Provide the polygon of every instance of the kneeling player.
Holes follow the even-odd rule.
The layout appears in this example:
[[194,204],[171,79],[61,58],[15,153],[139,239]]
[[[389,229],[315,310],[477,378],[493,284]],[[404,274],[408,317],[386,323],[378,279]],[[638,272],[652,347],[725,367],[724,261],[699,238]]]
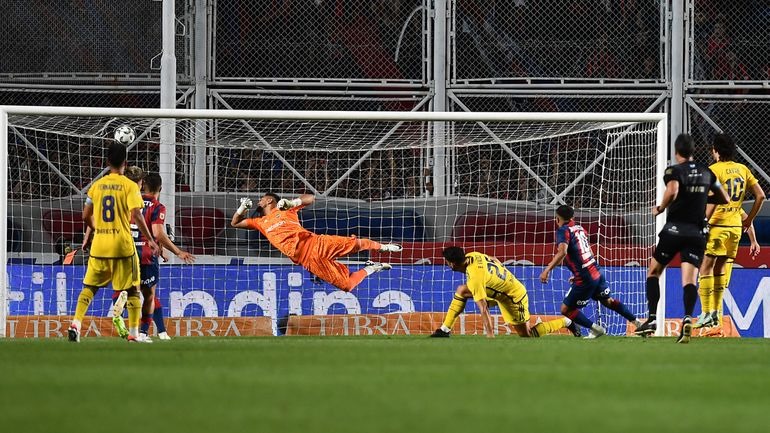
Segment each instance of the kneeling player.
[[596,300],[606,307],[618,313],[638,328],[642,324],[625,306],[622,302],[610,296],[610,290],[605,278],[599,267],[591,249],[585,230],[573,220],[574,208],[563,204],[556,209],[556,242],[558,250],[554,257],[541,274],[540,279],[542,283],[548,283],[549,273],[565,259],[568,267],[572,272],[571,287],[564,298],[560,313],[573,320],[578,324],[589,329],[589,335],[585,338],[596,338],[606,334],[606,330],[586,317],[580,310],[592,299]]
[[494,338],[494,329],[489,307],[490,301],[497,303],[506,323],[512,325],[520,337],[539,337],[566,327],[574,333],[578,331],[572,321],[566,317],[536,324],[533,328],[529,326],[528,300],[526,288],[513,275],[510,271],[497,260],[479,252],[465,253],[461,247],[448,247],[442,252],[447,264],[454,271],[467,274],[467,283],[458,286],[442,326],[433,333],[430,337],[449,337],[452,326],[460,313],[464,310],[467,299],[473,298],[480,310],[485,333],[488,338]]

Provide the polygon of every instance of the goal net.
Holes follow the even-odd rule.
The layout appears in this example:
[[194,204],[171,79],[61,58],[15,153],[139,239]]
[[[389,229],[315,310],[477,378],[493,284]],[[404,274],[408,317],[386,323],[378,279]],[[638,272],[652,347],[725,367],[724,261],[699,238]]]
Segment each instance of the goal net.
[[[666,132],[662,114],[631,114],[268,112],[50,108],[37,114],[33,108],[8,108],[7,123],[0,122],[6,142],[0,151],[6,172],[4,220],[7,225],[5,254],[7,278],[0,296],[5,337],[53,337],[65,335],[80,291],[89,255],[81,247],[84,228],[81,215],[88,186],[107,172],[105,151],[117,126],[127,124],[136,131],[136,139],[129,147],[128,163],[164,177],[159,201],[167,206],[166,228],[178,246],[198,257],[190,266],[175,257],[161,263],[157,294],[170,336],[223,335],[325,335],[428,334],[438,327],[457,287],[465,277],[446,268],[440,251],[452,244],[498,258],[527,287],[532,321],[556,316],[570,283],[568,269],[559,266],[546,285],[538,277],[554,253],[555,209],[560,203],[574,206],[614,294],[639,316],[646,314],[645,265],[655,242],[656,222],[649,213],[660,187]],[[244,196],[256,201],[268,191],[290,199],[304,192],[316,195],[316,202],[299,213],[302,225],[313,233],[366,238],[404,245],[401,253],[361,252],[337,259],[356,272],[368,260],[393,264],[393,269],[372,274],[351,292],[342,291],[288,260],[258,232],[230,227],[230,218]],[[83,336],[116,335],[108,318],[112,289],[99,291],[83,327]],[[591,302],[583,311],[614,334],[626,334],[625,320]],[[471,301],[453,329],[456,334],[482,333],[475,307]],[[494,308],[496,330],[501,334],[513,332]],[[172,127],[171,140],[161,143],[161,124]]]

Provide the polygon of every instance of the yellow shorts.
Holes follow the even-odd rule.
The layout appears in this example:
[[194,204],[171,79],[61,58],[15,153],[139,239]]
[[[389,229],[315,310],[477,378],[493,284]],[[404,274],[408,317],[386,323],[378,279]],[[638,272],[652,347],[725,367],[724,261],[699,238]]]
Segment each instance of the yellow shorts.
[[712,226],[709,231],[705,254],[711,256],[735,258],[737,254],[740,240],[742,233],[742,227],[726,227]]
[[507,324],[516,325],[525,323],[529,321],[530,315],[528,308],[528,296],[525,294],[518,302],[514,302],[512,298],[504,295],[498,296],[494,299],[498,306],[504,319]]
[[90,286],[100,288],[106,286],[112,281],[113,290],[124,290],[140,285],[139,260],[137,254],[131,257],[125,258],[99,258],[89,257],[86,273],[83,282],[84,286]]

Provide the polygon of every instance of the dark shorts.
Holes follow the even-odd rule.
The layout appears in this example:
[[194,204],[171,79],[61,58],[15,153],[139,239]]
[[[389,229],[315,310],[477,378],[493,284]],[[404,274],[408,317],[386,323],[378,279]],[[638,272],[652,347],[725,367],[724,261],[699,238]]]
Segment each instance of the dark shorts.
[[563,304],[570,308],[584,308],[592,299],[598,301],[609,298],[611,296],[611,292],[607,282],[603,274],[597,280],[581,285],[572,285],[563,300]]
[[140,278],[142,287],[150,288],[156,285],[158,281],[159,277],[159,264],[151,264],[149,265],[140,265]]
[[699,268],[702,262],[704,256],[706,245],[706,237],[703,235],[675,235],[670,233],[664,229],[659,235],[659,241],[652,256],[661,264],[665,266],[669,264],[676,254],[680,254],[681,261],[689,263]]

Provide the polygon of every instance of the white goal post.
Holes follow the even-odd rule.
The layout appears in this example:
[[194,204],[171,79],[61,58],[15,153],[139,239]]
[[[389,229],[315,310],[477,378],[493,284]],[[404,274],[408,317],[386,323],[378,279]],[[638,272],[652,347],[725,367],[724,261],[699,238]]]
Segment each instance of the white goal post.
[[[336,293],[307,294],[305,283],[291,283],[301,270],[286,273],[260,268],[265,292],[251,291],[248,280],[241,281],[245,289],[230,300],[230,306],[213,309],[239,315],[248,303],[259,305],[265,316],[271,315],[273,333],[280,333],[281,317],[334,314],[331,304],[343,305],[347,314],[370,315],[380,307],[385,314],[445,311],[452,293],[455,276],[447,277],[434,256],[419,250],[422,242],[434,249],[454,243],[501,252],[531,292],[542,292],[529,308],[545,315],[560,303],[567,278],[545,289],[537,283],[535,269],[550,252],[554,227],[545,224],[559,203],[578,204],[586,221],[599,232],[593,242],[600,260],[615,263],[611,272],[630,299],[636,314],[646,315],[643,269],[666,217],[651,218],[650,209],[663,196],[663,177],[669,151],[666,113],[577,113],[272,111],[0,106],[0,231],[2,268],[0,275],[0,337],[11,336],[7,320],[14,315],[71,315],[75,307],[62,299],[78,295],[80,282],[68,281],[67,294],[43,294],[32,303],[33,291],[12,287],[14,263],[53,266],[39,257],[50,252],[54,236],[9,238],[9,223],[19,218],[28,230],[44,231],[34,219],[50,208],[47,200],[68,201],[75,211],[88,185],[101,175],[103,164],[98,158],[69,158],[67,163],[48,160],[52,145],[83,149],[109,139],[118,124],[138,125],[136,142],[143,142],[151,152],[158,153],[156,128],[166,119],[175,119],[177,153],[159,159],[186,163],[193,170],[186,179],[195,188],[170,203],[222,203],[228,220],[235,200],[248,190],[253,196],[277,188],[284,196],[309,191],[331,203],[317,212],[327,225],[342,219],[357,221],[365,216],[378,229],[372,233],[400,233],[403,214],[421,220],[419,233],[384,239],[414,243],[414,261],[397,268],[362,289],[356,300]],[[228,241],[200,249],[201,265],[229,264],[240,271],[254,265],[291,266],[260,241],[239,234],[241,243]],[[350,197],[344,192],[362,187],[368,173],[384,173],[397,168],[395,177],[411,174],[398,160],[402,155],[415,155],[415,194],[402,185],[398,196]],[[39,177],[16,178],[16,149],[22,149],[38,161],[37,170],[52,170],[61,186]],[[234,153],[250,165],[263,164],[251,190],[222,167]],[[296,159],[316,158],[329,166],[344,159],[320,184],[297,166]],[[48,182],[47,196],[25,196],[17,191],[37,182]],[[172,175],[164,180],[164,193],[180,189],[174,167],[159,167]],[[204,152],[180,149],[202,145],[201,136],[190,131],[205,124],[207,140]],[[72,165],[89,165],[91,177],[74,181]],[[662,276],[658,319],[664,324],[666,299],[665,280]],[[370,331],[377,326],[353,320],[349,329]],[[368,159],[378,158],[376,170],[362,171]],[[290,287],[268,293],[279,278]],[[206,183],[200,181],[194,167],[205,167]],[[190,301],[180,293],[169,302]],[[420,299],[419,290],[438,292]],[[626,333],[619,323],[613,327],[615,334]],[[338,332],[313,329],[312,335]],[[353,268],[364,259],[346,261]],[[203,303],[202,314],[212,314]],[[196,281],[197,286],[209,286],[208,282]],[[205,165],[195,158],[207,157]],[[656,333],[663,336],[664,325]]]

